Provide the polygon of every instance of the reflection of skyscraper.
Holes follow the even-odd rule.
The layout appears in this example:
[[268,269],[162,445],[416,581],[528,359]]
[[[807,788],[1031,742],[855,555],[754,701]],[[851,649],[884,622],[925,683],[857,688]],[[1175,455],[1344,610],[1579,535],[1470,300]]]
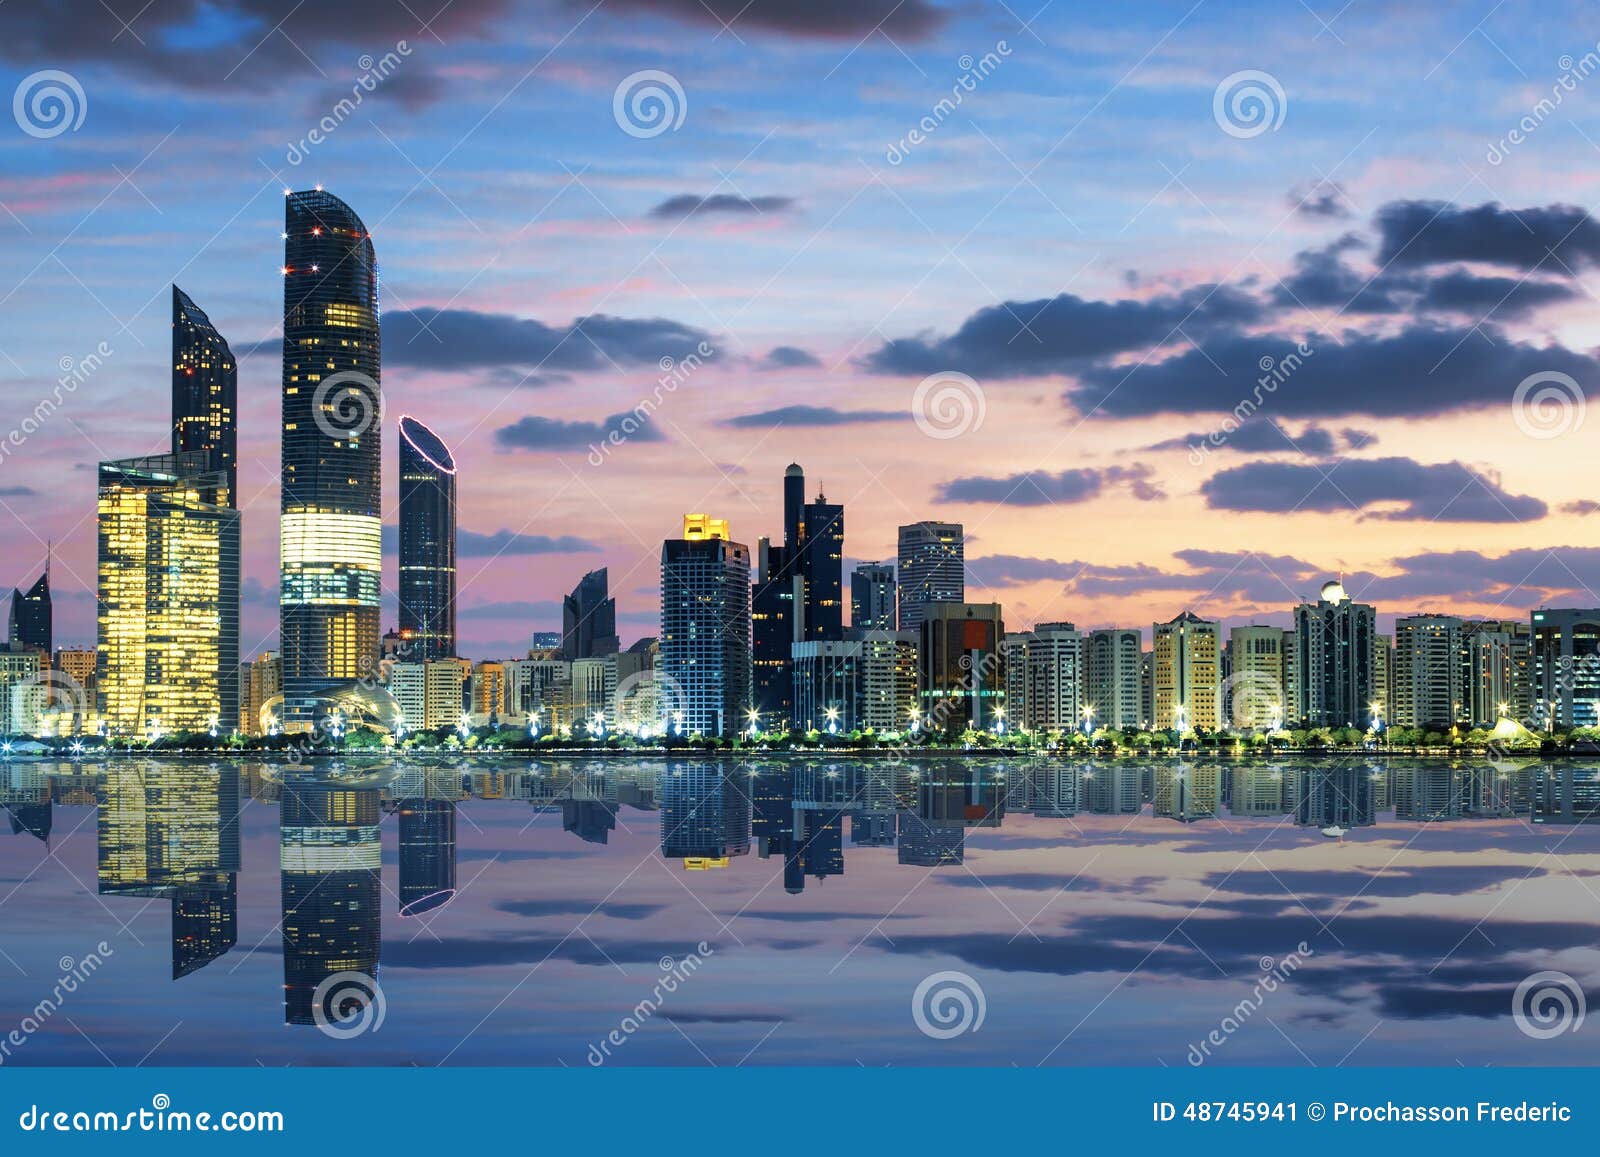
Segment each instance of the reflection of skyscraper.
[[239,516],[229,503],[225,472],[211,470],[205,452],[193,452],[100,463],[99,472],[98,526],[98,643],[97,696],[102,718],[114,734],[234,729],[238,721]]
[[381,891],[380,790],[292,781],[284,783],[280,807],[280,850],[285,1009],[286,1024],[313,1024],[315,991],[324,980],[340,972],[360,972],[376,981],[380,949]]
[[666,859],[683,859],[685,868],[696,869],[725,866],[730,858],[747,854],[750,847],[751,809],[747,786],[736,778],[747,773],[707,761],[670,762],[663,768],[658,793],[660,804],[661,855]]
[[933,602],[962,602],[965,596],[964,577],[964,531],[961,524],[923,521],[899,527],[898,566],[898,600],[899,630],[915,630],[922,624],[926,606]]
[[1153,788],[1153,814],[1185,822],[1216,817],[1220,809],[1221,772],[1215,765],[1207,763],[1190,764],[1162,764],[1155,768]]
[[334,195],[317,190],[291,193],[285,201],[285,232],[282,411],[280,648],[283,662],[285,724],[298,731],[314,723],[318,692],[330,685],[372,674],[378,659],[381,574],[381,423],[378,272],[370,234],[358,216]]
[[237,506],[237,399],[236,366],[230,347],[199,307],[175,283],[172,287],[172,364],[171,397],[173,430],[172,452],[205,452],[210,470],[223,472],[227,478],[228,505]]
[[399,419],[399,468],[400,474],[398,548],[399,628],[408,645],[402,658],[416,663],[455,655],[456,648],[456,466],[449,450],[435,432],[408,414]]
[[1372,825],[1375,821],[1373,801],[1373,786],[1370,769],[1362,765],[1334,765],[1302,768],[1297,770],[1299,782],[1296,798],[1296,823],[1305,826],[1351,828]]
[[53,616],[48,563],[46,569],[25,594],[19,589],[13,589],[9,613],[8,637],[10,646],[42,651],[48,654],[52,651],[53,635]]
[[176,980],[191,974],[224,955],[237,944],[237,873],[212,873],[195,883],[177,888],[173,893],[170,931],[172,979]]
[[782,851],[793,829],[794,770],[786,761],[752,767],[748,785],[752,806],[751,833],[759,856],[766,858],[775,850]]
[[928,867],[958,865],[964,862],[965,825],[958,823],[930,821],[913,812],[902,812],[899,816],[897,854],[898,864]]
[[620,651],[620,641],[617,633],[615,599],[609,596],[608,569],[601,568],[585,574],[571,593],[563,599],[562,657],[570,661],[579,659],[598,658]]
[[668,721],[679,735],[731,736],[741,730],[751,701],[750,591],[750,558],[747,546],[729,540],[727,521],[700,515],[686,515],[683,538],[664,541],[661,557],[661,627],[657,668],[674,700],[670,710],[684,718]]
[[456,895],[456,804],[450,799],[408,798],[399,802],[398,898],[400,917],[412,917],[442,907]]

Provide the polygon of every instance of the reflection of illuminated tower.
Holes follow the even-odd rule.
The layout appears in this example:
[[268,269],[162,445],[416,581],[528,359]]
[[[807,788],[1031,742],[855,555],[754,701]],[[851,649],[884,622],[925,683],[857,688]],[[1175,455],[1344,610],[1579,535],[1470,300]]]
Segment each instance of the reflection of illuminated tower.
[[381,490],[378,273],[371,237],[359,217],[336,196],[319,190],[290,193],[285,202],[284,312],[283,316],[280,643],[285,697],[284,720],[290,729],[303,730],[314,722],[318,692],[329,685],[370,675],[378,659],[381,573]]
[[1213,764],[1200,763],[1196,764],[1163,764],[1155,769],[1153,789],[1153,814],[1187,822],[1217,816],[1220,806],[1220,771]]
[[280,848],[285,1010],[286,1024],[312,1024],[314,993],[321,982],[338,972],[353,971],[377,979],[380,944],[381,893],[380,794],[378,788],[351,788],[318,783],[285,782],[280,803]]
[[765,859],[775,850],[781,852],[793,829],[794,771],[792,765],[784,762],[754,766],[748,784],[752,805],[751,831],[758,855]]
[[181,887],[174,891],[171,918],[171,950],[172,978],[176,980],[192,973],[224,955],[237,943],[237,875],[231,872],[211,874],[194,884]]
[[411,917],[443,907],[455,897],[457,874],[456,849],[456,804],[449,800],[411,798],[399,803],[398,897],[400,917]]
[[663,771],[659,790],[662,858],[681,858],[690,870],[726,866],[730,858],[749,853],[751,813],[747,786],[736,779],[743,771],[730,771],[718,764],[702,760],[669,764]]
[[1296,824],[1320,827],[1337,826],[1347,828],[1372,825],[1375,821],[1373,802],[1373,787],[1370,769],[1363,765],[1300,768],[1297,772],[1299,783],[1296,799]]
[[450,451],[432,430],[408,415],[399,420],[399,466],[398,587],[400,632],[408,644],[401,658],[416,662],[453,656],[456,649],[456,466]]

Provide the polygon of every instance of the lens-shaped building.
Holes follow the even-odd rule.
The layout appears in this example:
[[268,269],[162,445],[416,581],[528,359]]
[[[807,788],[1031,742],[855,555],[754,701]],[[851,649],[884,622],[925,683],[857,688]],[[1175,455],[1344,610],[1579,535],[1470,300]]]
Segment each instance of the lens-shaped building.
[[400,476],[398,544],[399,582],[399,624],[405,650],[404,661],[417,662],[455,656],[456,643],[455,601],[456,587],[456,466],[450,451],[434,431],[407,414],[399,419],[399,458]]
[[285,727],[304,731],[316,721],[320,688],[374,674],[378,660],[381,575],[381,402],[377,264],[370,234],[358,216],[340,199],[319,189],[289,193],[286,197],[282,390],[282,482],[280,623]]

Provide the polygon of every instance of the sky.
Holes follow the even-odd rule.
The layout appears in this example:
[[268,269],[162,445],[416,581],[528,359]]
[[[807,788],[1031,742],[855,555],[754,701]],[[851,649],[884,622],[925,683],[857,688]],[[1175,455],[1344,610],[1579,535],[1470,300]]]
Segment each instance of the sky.
[[[169,284],[176,282],[206,310],[238,354],[247,654],[275,646],[282,191],[321,184],[351,204],[371,229],[382,270],[385,522],[395,522],[395,421],[410,412],[439,431],[460,463],[460,652],[475,658],[521,654],[532,631],[559,628],[559,599],[587,569],[609,566],[624,641],[655,633],[659,548],[689,510],[726,517],[741,542],[781,534],[781,473],[791,460],[845,512],[848,560],[892,558],[898,524],[931,517],[966,524],[969,600],[1002,602],[1008,630],[1046,621],[1145,626],[1188,609],[1229,622],[1278,622],[1334,575],[1383,617],[1429,610],[1521,618],[1535,605],[1600,605],[1600,502],[1588,483],[1600,222],[1588,214],[1600,150],[1600,32],[1578,4],[1192,3],[1111,6],[923,0],[353,0],[333,6],[254,0],[57,0],[0,8],[0,71],[14,95],[12,121],[0,121],[0,447],[0,584],[32,581],[52,541],[59,644],[93,644],[95,463],[159,451],[167,441]],[[604,451],[592,450],[643,402],[650,419]],[[100,363],[65,391],[58,380],[94,354]],[[393,558],[387,559],[385,625],[394,623]]]

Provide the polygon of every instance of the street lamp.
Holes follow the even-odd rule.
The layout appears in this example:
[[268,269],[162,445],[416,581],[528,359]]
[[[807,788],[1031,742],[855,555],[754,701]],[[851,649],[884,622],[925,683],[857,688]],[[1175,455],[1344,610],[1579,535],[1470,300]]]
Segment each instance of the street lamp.
[[1085,705],[1081,710],[1081,714],[1083,718],[1083,730],[1086,735],[1092,734],[1095,711],[1093,705]]
[[830,735],[836,735],[838,730],[837,723],[839,712],[836,707],[830,707],[826,709],[826,716],[829,722],[828,730]]
[[747,712],[749,736],[753,739],[759,735],[759,711],[754,708],[749,708]]
[[996,735],[1003,735],[1005,728],[1005,710],[1001,707],[997,707],[992,711],[995,718],[995,724],[994,731]]

